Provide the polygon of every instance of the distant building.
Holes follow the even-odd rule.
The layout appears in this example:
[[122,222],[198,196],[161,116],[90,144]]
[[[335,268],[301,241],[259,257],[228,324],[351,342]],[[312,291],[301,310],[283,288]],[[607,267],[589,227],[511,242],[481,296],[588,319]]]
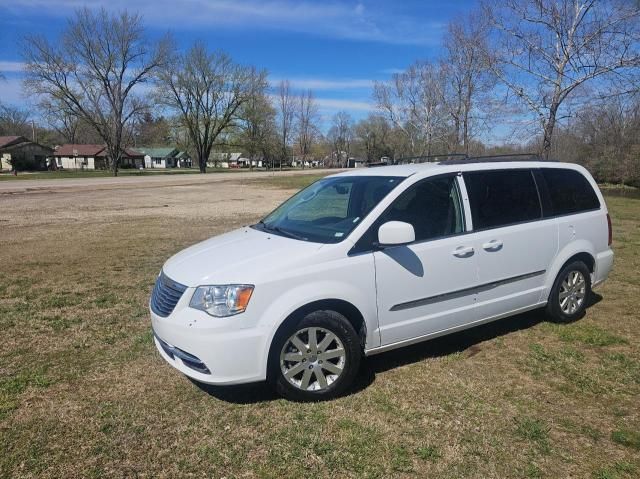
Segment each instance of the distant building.
[[105,169],[107,166],[106,158],[107,158],[106,148],[104,145],[88,144],[65,144],[56,148],[53,156],[58,168],[79,170],[84,169],[92,170],[99,169]]
[[365,165],[365,160],[356,158],[350,157],[347,162],[347,168],[357,168],[364,167]]
[[173,147],[143,147],[145,146],[135,148],[144,156],[144,168],[190,168],[192,164],[190,156],[185,152]]
[[241,167],[240,166],[239,161],[242,157],[242,152],[211,152],[208,159],[207,163],[207,167],[237,168]]
[[53,151],[53,149],[39,144],[21,136],[0,136],[0,169],[5,170],[43,170],[47,169],[47,158]]
[[324,160],[319,160],[312,158],[308,158],[304,160],[300,157],[294,156],[291,162],[291,167],[313,168],[322,167],[324,164]]
[[[58,168],[73,170],[96,170],[108,168],[108,154],[105,145],[87,144],[65,144],[56,148],[53,154],[53,158]],[[120,167],[140,167],[143,163],[143,155],[136,150],[126,148],[121,157]]]
[[266,165],[266,161],[261,158],[250,159],[243,156],[241,152],[211,152],[207,165],[208,167],[231,168],[245,168],[254,167],[261,168]]
[[191,168],[192,166],[192,160],[189,154],[185,151],[179,151],[175,158],[177,159],[177,163],[179,168]]

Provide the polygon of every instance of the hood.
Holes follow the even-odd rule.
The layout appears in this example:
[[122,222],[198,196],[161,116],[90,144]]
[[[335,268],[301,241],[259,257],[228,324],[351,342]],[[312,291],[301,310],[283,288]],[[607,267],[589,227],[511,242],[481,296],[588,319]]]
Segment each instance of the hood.
[[298,262],[309,261],[309,255],[321,248],[322,244],[309,242],[288,238],[246,227],[211,238],[181,251],[169,259],[163,267],[163,271],[170,278],[189,287],[210,284],[254,284],[259,282],[262,277],[271,275],[275,270],[296,265]]

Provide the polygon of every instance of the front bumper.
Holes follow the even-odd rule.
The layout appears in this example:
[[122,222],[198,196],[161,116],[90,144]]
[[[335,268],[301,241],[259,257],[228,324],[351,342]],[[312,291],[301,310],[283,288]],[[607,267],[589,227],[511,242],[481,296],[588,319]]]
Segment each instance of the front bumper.
[[[179,371],[199,382],[218,385],[247,383],[266,380],[267,344],[267,334],[259,328],[238,329],[237,325],[238,317],[226,318],[208,318],[198,321],[193,320],[193,314],[200,315],[200,312],[193,310],[181,310],[177,308],[168,318],[162,318],[150,311],[155,345],[163,359]],[[229,326],[231,321],[236,321],[235,325]]]

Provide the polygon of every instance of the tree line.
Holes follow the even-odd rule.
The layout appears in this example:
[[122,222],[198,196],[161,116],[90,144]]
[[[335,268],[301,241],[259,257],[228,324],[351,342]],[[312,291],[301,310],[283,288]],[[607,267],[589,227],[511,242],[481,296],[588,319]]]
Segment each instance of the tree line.
[[[322,158],[327,165],[344,166],[352,155],[371,162],[458,152],[468,154],[533,151],[544,157],[586,163],[600,180],[637,184],[640,180],[640,3],[633,0],[502,0],[480,4],[476,10],[453,19],[447,27],[438,58],[417,61],[385,82],[375,82],[372,89],[373,112],[356,123],[347,112],[337,112],[325,129],[313,91],[294,91],[287,79],[270,86],[265,70],[236,63],[231,57],[198,41],[184,52],[177,49],[170,35],[151,42],[140,17],[136,13],[79,10],[55,42],[36,35],[23,39],[23,54],[26,66],[25,88],[39,98],[40,133],[72,142],[89,140],[106,144],[112,171],[116,175],[125,145],[178,143],[192,153],[203,173],[212,152],[241,148],[250,158],[260,158],[271,166],[287,164],[295,156],[303,165],[309,160]],[[26,111],[4,105],[0,110],[0,132],[31,133],[35,128]],[[505,139],[499,146],[487,140],[499,136]]]

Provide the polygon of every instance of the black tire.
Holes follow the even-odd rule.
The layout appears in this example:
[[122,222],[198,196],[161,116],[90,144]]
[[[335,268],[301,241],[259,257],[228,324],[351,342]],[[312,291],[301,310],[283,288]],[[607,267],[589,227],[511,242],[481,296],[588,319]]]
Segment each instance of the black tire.
[[[583,314],[590,299],[591,293],[591,275],[587,266],[582,261],[575,261],[566,265],[559,273],[555,281],[549,296],[546,311],[551,321],[561,323],[568,323],[579,319]],[[564,310],[561,304],[560,295],[565,293],[565,289],[563,283],[567,277],[575,272],[579,273],[584,280],[584,296],[577,309],[568,311],[566,306]]]
[[[291,323],[279,332],[273,342],[269,357],[269,381],[280,395],[290,400],[299,401],[319,401],[335,398],[351,386],[359,371],[362,354],[359,337],[352,325],[342,314],[328,310],[310,312],[299,321]],[[296,332],[301,334],[298,339],[307,340],[306,345],[310,345],[310,331],[314,331],[319,347],[325,337],[330,339],[330,333],[336,336],[338,341],[332,340],[326,349],[333,348],[330,352],[344,350],[344,355],[339,358],[325,359],[324,366],[317,364],[323,362],[320,358],[321,352],[300,352],[305,359],[289,362],[280,357],[287,351],[298,357],[298,350],[289,340]],[[304,367],[290,381],[301,382],[297,387],[285,377],[285,370],[292,372],[297,367]],[[320,388],[317,390],[309,390],[301,389],[305,373],[310,375],[310,387]],[[330,362],[335,369],[342,364],[341,372],[337,376],[323,368],[330,366]],[[324,376],[328,386],[320,386],[319,373]],[[320,328],[311,330],[306,328]],[[309,374],[304,370],[309,369]]]

